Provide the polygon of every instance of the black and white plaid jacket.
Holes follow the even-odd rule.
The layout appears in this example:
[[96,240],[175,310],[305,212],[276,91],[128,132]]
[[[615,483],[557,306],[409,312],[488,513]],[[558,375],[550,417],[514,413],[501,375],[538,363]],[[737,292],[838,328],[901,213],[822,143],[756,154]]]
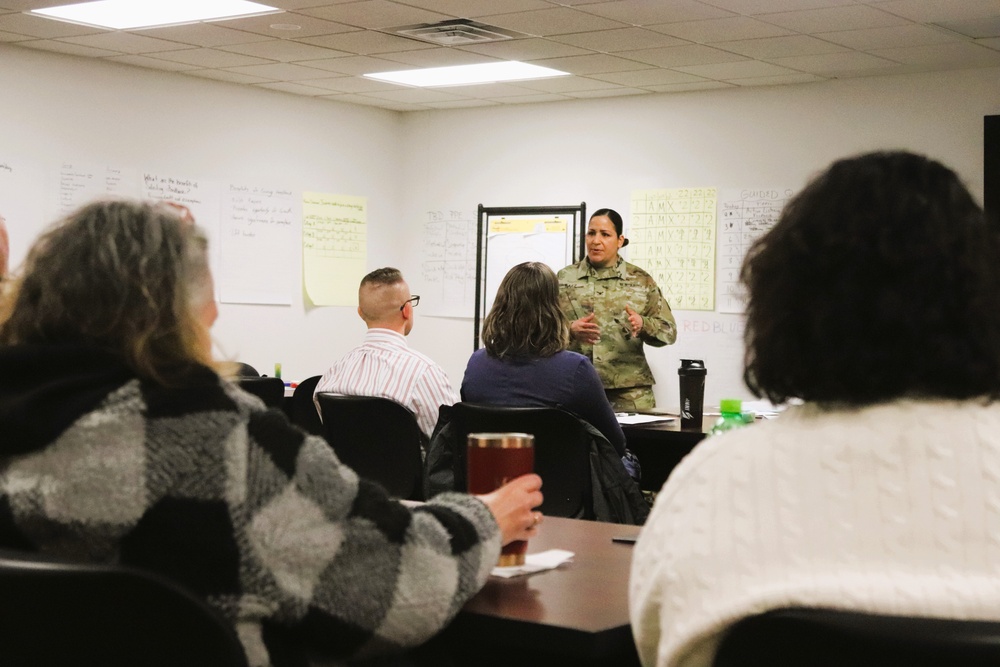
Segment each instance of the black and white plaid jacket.
[[308,654],[335,657],[391,652],[423,642],[447,624],[464,602],[482,586],[498,556],[500,537],[493,516],[480,501],[461,494],[445,494],[416,509],[409,510],[338,462],[327,442],[293,428],[282,415],[207,371],[205,383],[183,389],[168,389],[138,380],[101,352],[82,356],[80,348],[20,348],[0,349],[0,546],[37,550],[89,561],[118,561],[155,570],[187,585],[224,613],[235,624],[252,665],[299,663]]

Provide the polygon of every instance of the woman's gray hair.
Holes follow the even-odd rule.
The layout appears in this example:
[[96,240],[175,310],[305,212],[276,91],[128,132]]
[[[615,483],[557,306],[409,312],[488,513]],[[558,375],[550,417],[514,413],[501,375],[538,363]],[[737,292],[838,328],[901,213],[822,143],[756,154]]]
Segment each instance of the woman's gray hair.
[[195,368],[212,364],[203,343],[208,334],[196,311],[213,297],[206,236],[196,226],[167,205],[125,200],[110,200],[91,203],[55,224],[32,245],[22,270],[0,302],[0,344],[39,343],[73,343],[91,345],[118,354],[138,375],[165,385],[182,385]]

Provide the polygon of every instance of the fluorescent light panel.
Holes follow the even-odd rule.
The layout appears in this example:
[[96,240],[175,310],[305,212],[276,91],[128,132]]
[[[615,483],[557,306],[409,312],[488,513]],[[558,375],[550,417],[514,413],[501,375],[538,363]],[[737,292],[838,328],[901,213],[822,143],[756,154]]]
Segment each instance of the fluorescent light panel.
[[568,73],[550,68],[513,61],[503,62],[418,69],[367,74],[363,75],[368,78],[405,85],[423,87],[437,87],[480,84],[554,77],[570,75]]
[[101,0],[94,2],[87,2],[33,10],[29,13],[49,18],[93,26],[120,30],[186,23],[269,13],[283,11],[277,8],[244,0]]

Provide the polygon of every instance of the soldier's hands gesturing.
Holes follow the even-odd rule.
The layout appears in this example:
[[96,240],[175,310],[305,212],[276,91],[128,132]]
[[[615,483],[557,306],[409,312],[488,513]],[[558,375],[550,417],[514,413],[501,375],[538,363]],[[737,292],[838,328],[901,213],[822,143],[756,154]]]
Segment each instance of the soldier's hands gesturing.
[[644,318],[629,306],[626,306],[626,312],[628,316],[628,319],[632,329],[632,336],[637,336],[642,328]]
[[596,343],[600,338],[600,326],[594,322],[595,314],[590,312],[590,314],[571,323],[570,328],[572,337],[583,343],[590,344]]

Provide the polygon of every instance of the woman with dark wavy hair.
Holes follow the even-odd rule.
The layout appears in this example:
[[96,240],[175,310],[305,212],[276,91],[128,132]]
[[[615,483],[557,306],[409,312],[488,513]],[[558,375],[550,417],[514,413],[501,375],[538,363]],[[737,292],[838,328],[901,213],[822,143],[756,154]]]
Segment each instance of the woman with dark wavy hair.
[[559,305],[559,283],[553,270],[541,262],[526,262],[513,267],[502,280],[491,309],[484,321],[482,336],[484,347],[476,351],[469,360],[461,388],[462,400],[467,402],[511,406],[552,406],[564,409],[587,421],[601,432],[615,448],[620,456],[625,456],[625,437],[606,396],[600,379],[590,360],[579,353],[568,351],[569,325]]
[[906,152],[882,152],[837,161],[790,201],[774,228],[751,247],[740,275],[748,290],[745,379],[752,391],[777,403],[800,399],[776,420],[708,439],[679,464],[664,486],[635,549],[630,589],[633,626],[643,665],[692,667],[711,664],[714,648],[725,628],[741,617],[784,606],[827,607],[900,615],[1000,619],[1000,403],[1000,244],[997,233],[954,172],[936,161]]

